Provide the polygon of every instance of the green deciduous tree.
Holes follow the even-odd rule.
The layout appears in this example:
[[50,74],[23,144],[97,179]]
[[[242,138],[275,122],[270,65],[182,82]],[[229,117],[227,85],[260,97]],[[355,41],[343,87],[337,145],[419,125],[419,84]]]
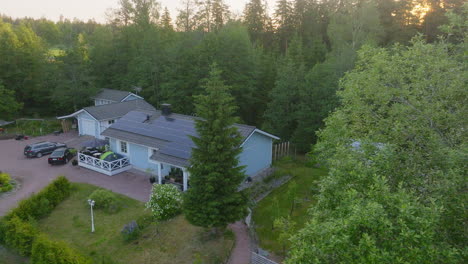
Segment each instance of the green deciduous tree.
[[23,106],[23,104],[16,101],[15,95],[14,91],[5,88],[0,79],[0,119],[6,120],[10,120],[20,111]]
[[85,37],[83,35],[79,35],[72,49],[68,50],[65,55],[59,58],[58,67],[60,74],[59,78],[57,80],[57,86],[51,98],[63,109],[66,109],[76,111],[80,108],[89,105],[90,98],[96,91],[93,85],[90,70],[89,52]]
[[409,48],[398,45],[388,49],[365,47],[360,51],[355,69],[346,74],[341,83],[343,90],[338,93],[343,104],[326,120],[326,128],[319,133],[321,139],[315,149],[330,168],[330,173],[321,183],[321,190],[317,204],[311,211],[311,221],[293,240],[293,248],[287,263],[462,263],[466,242],[466,232],[464,227],[466,192],[466,169],[463,160],[466,155],[466,99],[468,95],[465,76],[466,62],[460,60],[447,43],[428,44],[416,37]]
[[242,166],[239,166],[238,156],[241,151],[240,145],[242,140],[237,129],[233,125],[238,119],[234,117],[235,109],[232,97],[221,79],[221,73],[214,65],[204,86],[206,94],[196,96],[196,113],[201,119],[196,120],[197,137],[192,138],[196,146],[192,151],[191,165],[189,169],[190,174],[190,187],[184,198],[184,212],[188,221],[195,225],[210,228],[225,228],[228,223],[232,223],[245,217],[247,213],[247,196],[242,192],[238,192],[238,187],[245,177]]

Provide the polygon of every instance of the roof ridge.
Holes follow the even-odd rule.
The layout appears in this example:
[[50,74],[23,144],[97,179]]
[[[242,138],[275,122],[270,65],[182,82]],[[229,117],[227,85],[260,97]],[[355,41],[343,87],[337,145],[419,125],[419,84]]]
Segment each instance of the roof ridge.
[[148,102],[147,102],[143,99],[137,98],[139,99],[129,100],[129,101],[113,102],[105,104],[90,106],[84,107],[84,109],[94,108],[103,107],[104,107],[117,104],[131,103],[131,102],[140,100],[144,101],[149,104]]

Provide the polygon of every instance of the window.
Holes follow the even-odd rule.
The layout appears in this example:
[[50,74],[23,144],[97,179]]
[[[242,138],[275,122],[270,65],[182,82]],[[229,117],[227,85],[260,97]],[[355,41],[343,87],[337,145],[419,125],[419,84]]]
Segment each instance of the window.
[[108,123],[110,125],[116,122],[114,121],[116,120],[109,120]]
[[128,142],[120,141],[120,152],[122,153],[126,153],[128,152],[127,143]]

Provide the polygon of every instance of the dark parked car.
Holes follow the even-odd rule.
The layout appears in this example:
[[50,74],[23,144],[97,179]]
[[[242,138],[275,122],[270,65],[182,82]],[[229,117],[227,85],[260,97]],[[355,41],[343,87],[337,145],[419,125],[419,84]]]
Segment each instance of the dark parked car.
[[27,145],[24,150],[24,155],[28,157],[36,157],[40,158],[44,155],[52,153],[52,152],[58,148],[68,147],[65,145],[67,144],[52,142],[38,142],[40,143],[30,144],[32,145]]
[[72,159],[74,155],[70,150],[70,148],[58,148],[52,153],[48,159],[48,163],[52,165],[63,164],[69,163],[67,162]]

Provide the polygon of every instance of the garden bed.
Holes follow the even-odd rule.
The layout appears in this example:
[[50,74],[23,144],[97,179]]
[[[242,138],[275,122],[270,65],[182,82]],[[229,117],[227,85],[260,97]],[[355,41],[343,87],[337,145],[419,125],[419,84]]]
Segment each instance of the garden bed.
[[[268,182],[274,182],[283,178],[284,174],[293,177],[288,182],[274,190],[267,196],[259,202],[253,212],[253,219],[256,233],[258,237],[260,247],[279,255],[284,255],[283,246],[279,240],[279,230],[274,230],[273,227],[274,220],[280,217],[287,217],[290,213],[291,220],[295,223],[294,230],[298,230],[303,227],[308,219],[308,215],[307,211],[315,202],[315,196],[318,190],[318,180],[322,177],[327,174],[327,170],[314,168],[307,166],[306,161],[301,159],[297,160],[285,159],[274,164],[277,169],[275,173],[265,180]],[[292,185],[296,185],[295,198],[295,205],[291,213],[291,205],[292,200],[289,196],[288,192],[290,191]]]
[[137,220],[149,215],[150,211],[145,209],[144,203],[132,199],[122,195],[116,194],[122,209],[113,214],[108,214],[100,210],[95,210],[95,233],[90,233],[91,225],[89,206],[86,202],[88,196],[99,187],[86,184],[74,183],[72,195],[63,202],[47,217],[38,222],[39,229],[55,239],[64,241],[81,252],[91,257],[96,261],[104,259],[116,263],[153,263],[157,264],[168,263],[193,263],[197,260],[201,263],[221,263],[228,257],[234,242],[232,238],[225,238],[207,239],[203,229],[190,225],[182,215],[158,224],[153,223],[143,229],[139,238],[130,242],[125,242],[120,232],[123,227],[132,221]]

